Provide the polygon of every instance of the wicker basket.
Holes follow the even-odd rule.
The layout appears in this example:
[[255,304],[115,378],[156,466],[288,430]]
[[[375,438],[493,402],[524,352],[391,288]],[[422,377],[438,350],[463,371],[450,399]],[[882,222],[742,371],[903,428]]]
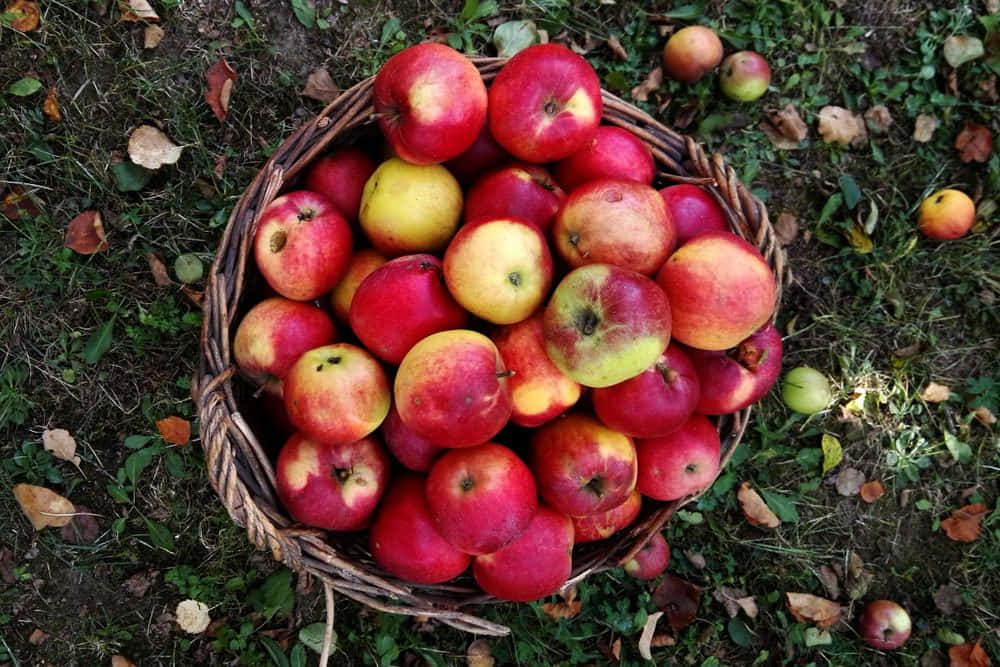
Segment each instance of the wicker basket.
[[[300,172],[322,153],[333,146],[350,144],[374,127],[371,78],[349,89],[286,140],[247,187],[231,215],[209,275],[205,297],[200,370],[195,389],[203,445],[211,483],[234,521],[247,529],[250,540],[295,571],[322,581],[327,593],[328,625],[332,625],[333,590],[382,611],[434,618],[462,630],[489,635],[506,635],[509,629],[475,616],[475,604],[497,601],[477,588],[471,577],[441,586],[416,586],[392,578],[375,566],[362,536],[328,533],[298,525],[286,514],[276,498],[273,463],[274,445],[261,436],[261,427],[250,425],[260,411],[253,401],[254,387],[237,375],[230,346],[236,323],[251,304],[247,284],[260,280],[251,258],[252,240],[261,210],[293,184]],[[774,271],[779,294],[787,277],[783,251],[778,246],[763,203],[751,195],[719,154],[708,158],[693,139],[675,133],[639,109],[604,91],[604,121],[627,129],[651,146],[661,182],[685,182],[705,186],[723,206],[736,233],[758,247]],[[660,530],[678,508],[695,499],[691,497],[665,504],[645,499],[642,517],[626,532],[600,542],[577,547],[570,584],[626,561]],[[750,408],[717,420],[723,446],[723,465],[732,456],[750,416]],[[486,82],[492,80],[504,61],[485,57],[474,61]]]

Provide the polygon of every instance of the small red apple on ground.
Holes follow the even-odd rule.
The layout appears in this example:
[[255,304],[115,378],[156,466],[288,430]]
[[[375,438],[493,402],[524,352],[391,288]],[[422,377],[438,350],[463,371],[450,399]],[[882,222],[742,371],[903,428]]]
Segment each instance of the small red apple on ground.
[[647,185],[651,184],[655,175],[655,164],[649,146],[631,132],[617,126],[603,125],[598,127],[591,141],[580,150],[557,163],[554,168],[554,174],[559,184],[568,192],[588,181],[606,178],[635,181]]
[[918,214],[918,227],[921,233],[929,238],[937,240],[953,240],[964,236],[971,228],[975,220],[976,212],[975,205],[969,196],[962,191],[951,189],[943,189],[934,193],[922,202]]
[[704,26],[694,25],[683,28],[672,35],[668,40],[662,52],[664,73],[672,78],[685,83],[693,83],[720,64],[723,56],[723,45],[715,32]]
[[696,370],[701,386],[711,388],[701,394],[695,411],[704,415],[722,415],[738,411],[756,402],[766,395],[777,381],[780,374],[783,348],[780,332],[769,322],[739,344],[735,349],[728,351],[708,351],[689,349],[688,355]]
[[357,220],[364,186],[376,167],[376,161],[365,152],[357,148],[347,147],[338,149],[316,160],[307,172],[304,183],[306,189],[321,194],[331,201],[344,218],[352,222]]
[[381,432],[383,440],[388,450],[398,462],[408,469],[417,472],[426,473],[440,455],[444,453],[445,449],[420,436],[412,431],[402,422],[395,405],[392,405],[386,418],[381,426]]
[[526,163],[513,163],[489,173],[476,182],[466,195],[465,220],[471,222],[481,219],[520,218],[530,221],[544,233],[548,231],[566,195],[544,167]]
[[347,269],[341,281],[336,285],[331,293],[331,306],[338,320],[346,323],[349,319],[350,306],[357,289],[361,282],[373,271],[388,261],[386,257],[374,249],[362,249],[353,254]]
[[720,88],[724,95],[735,101],[748,102],[758,99],[766,92],[771,80],[772,72],[766,60],[758,53],[751,51],[740,51],[730,55],[723,61],[720,72]]
[[678,184],[663,188],[659,191],[666,205],[675,226],[678,248],[697,235],[709,232],[729,232],[730,228],[726,214],[720,204],[703,188],[690,184]]
[[583,517],[573,518],[575,534],[575,543],[585,543],[605,539],[631,525],[638,516],[641,509],[642,495],[634,489],[624,503],[602,513]]
[[862,638],[868,645],[881,650],[893,650],[901,646],[910,637],[912,626],[910,616],[904,608],[895,602],[887,600],[877,600],[868,604],[865,608],[860,619],[858,628]]
[[716,427],[705,417],[697,414],[691,416],[681,428],[664,437],[640,440],[636,441],[639,471],[636,488],[644,495],[654,499],[667,501],[678,499],[707,487],[715,480],[720,467],[721,443]]
[[655,578],[664,572],[668,568],[670,557],[670,547],[661,533],[655,533],[633,557],[623,565],[625,572],[636,578],[647,580]]

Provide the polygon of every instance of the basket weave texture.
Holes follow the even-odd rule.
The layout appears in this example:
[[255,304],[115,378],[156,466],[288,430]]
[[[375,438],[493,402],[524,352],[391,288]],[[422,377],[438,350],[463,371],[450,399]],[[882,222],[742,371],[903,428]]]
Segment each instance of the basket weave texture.
[[[230,347],[240,317],[251,305],[247,286],[256,273],[252,258],[252,242],[261,211],[280,194],[295,187],[296,178],[315,158],[334,146],[348,145],[373,126],[372,79],[366,79],[339,96],[318,115],[298,128],[275,152],[246,189],[230,216],[208,278],[204,304],[200,370],[194,389],[200,421],[200,434],[211,483],[235,523],[245,528],[252,543],[300,574],[320,580],[327,589],[328,607],[332,590],[378,610],[433,618],[460,629],[486,635],[507,635],[508,628],[476,616],[474,605],[498,601],[479,590],[469,576],[446,585],[419,586],[396,580],[375,566],[363,535],[334,534],[296,524],[277,501],[273,458],[280,443],[267,442],[253,425],[261,411],[254,398],[256,388],[239,376]],[[708,156],[694,140],[673,131],[642,111],[604,90],[603,121],[626,129],[650,145],[657,165],[658,183],[692,183],[705,187],[724,207],[734,232],[757,247],[774,270],[780,304],[781,287],[788,279],[784,253],[777,242],[764,205],[749,192],[720,154]],[[684,505],[694,500],[694,496],[667,503],[644,499],[643,514],[631,528],[604,541],[583,545],[576,548],[570,586],[591,574],[624,563]],[[749,409],[716,420],[723,444],[723,468],[736,448],[751,416]],[[493,58],[473,59],[485,82],[489,83],[505,61]]]

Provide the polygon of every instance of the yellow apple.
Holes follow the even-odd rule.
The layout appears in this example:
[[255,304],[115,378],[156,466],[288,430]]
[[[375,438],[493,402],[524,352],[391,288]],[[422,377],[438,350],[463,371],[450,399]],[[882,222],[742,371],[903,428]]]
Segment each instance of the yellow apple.
[[969,196],[959,190],[951,189],[942,189],[927,197],[921,204],[918,214],[918,228],[927,237],[938,240],[952,240],[964,236],[972,226],[975,220],[976,212],[975,205]]

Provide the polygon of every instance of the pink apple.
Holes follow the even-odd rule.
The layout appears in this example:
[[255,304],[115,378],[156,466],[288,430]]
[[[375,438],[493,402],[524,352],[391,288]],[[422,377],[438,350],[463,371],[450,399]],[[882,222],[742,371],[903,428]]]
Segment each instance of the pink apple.
[[730,351],[707,351],[688,349],[688,355],[696,370],[701,386],[710,389],[702,392],[695,410],[703,415],[720,415],[739,411],[761,399],[777,381],[781,371],[782,351],[781,335],[769,322]]
[[364,186],[376,167],[374,159],[358,148],[347,147],[338,149],[317,159],[308,170],[304,183],[306,189],[323,195],[333,203],[344,218],[352,222],[357,221]]
[[463,187],[468,187],[477,181],[480,177],[510,160],[510,155],[500,147],[493,138],[489,131],[489,124],[487,120],[474,143],[467,150],[460,155],[446,162],[444,166],[451,172]]
[[386,257],[374,249],[365,249],[355,252],[352,256],[346,272],[340,282],[336,285],[331,293],[330,303],[334,313],[338,320],[345,323],[349,321],[350,306],[357,289],[361,282],[374,270],[388,261]]
[[654,499],[667,501],[678,499],[703,489],[713,483],[719,471],[721,454],[721,442],[716,428],[706,417],[695,414],[681,427],[667,436],[636,441],[639,471],[636,488],[644,495]]
[[603,125],[598,127],[591,141],[580,150],[557,163],[553,169],[557,181],[567,191],[571,191],[578,186],[589,181],[605,178],[636,181],[647,185],[651,185],[655,175],[655,164],[649,146],[631,132],[617,126]]
[[536,225],[543,233],[547,232],[566,195],[544,167],[525,163],[513,163],[487,174],[475,183],[466,195],[465,220],[470,222],[482,219],[492,219],[509,217],[526,219]]
[[641,509],[642,495],[634,489],[625,502],[605,512],[584,517],[573,518],[575,534],[575,543],[579,544],[605,539],[631,525],[638,516]]
[[722,93],[734,101],[747,102],[757,100],[766,92],[771,80],[772,72],[766,60],[758,53],[751,51],[740,51],[730,55],[722,62],[719,81]]
[[910,616],[902,606],[895,602],[887,600],[877,600],[868,604],[863,611],[858,628],[862,638],[868,645],[881,650],[893,650],[905,643],[911,634],[912,626]]
[[396,460],[409,470],[420,472],[425,472],[429,471],[434,461],[446,450],[410,430],[402,421],[394,404],[381,426],[382,437],[387,448]]
[[678,184],[663,188],[659,191],[667,207],[675,226],[678,248],[697,235],[708,232],[729,232],[730,228],[726,214],[721,205],[703,188],[690,184]]
[[663,573],[668,568],[670,557],[670,547],[661,533],[656,532],[632,558],[623,565],[625,572],[634,577],[646,580],[652,579]]

